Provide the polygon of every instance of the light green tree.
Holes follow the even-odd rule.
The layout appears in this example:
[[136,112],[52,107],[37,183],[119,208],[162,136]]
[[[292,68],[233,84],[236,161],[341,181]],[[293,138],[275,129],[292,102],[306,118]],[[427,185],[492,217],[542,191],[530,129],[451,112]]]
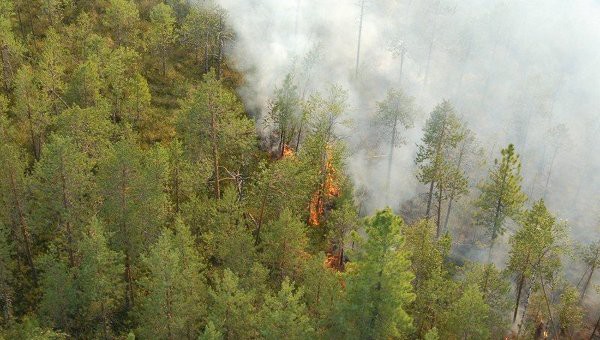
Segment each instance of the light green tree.
[[163,77],[166,76],[167,66],[167,62],[169,58],[172,47],[175,42],[177,35],[175,28],[176,20],[174,10],[168,5],[161,2],[153,7],[150,12],[150,27],[146,35],[149,49],[159,60],[161,72]]
[[523,178],[520,176],[521,166],[518,155],[515,150],[514,146],[511,144],[501,151],[502,159],[500,160],[496,159],[494,167],[490,171],[487,180],[480,184],[479,188],[481,192],[475,204],[477,211],[475,216],[477,224],[483,227],[490,236],[490,240],[488,264],[491,260],[494,244],[498,236],[502,235],[505,229],[504,224],[507,219],[517,220],[522,210],[527,197],[522,191],[521,183]]
[[214,72],[210,72],[205,77],[203,81],[186,104],[181,114],[179,123],[182,139],[190,159],[195,162],[206,162],[212,165],[212,184],[214,197],[219,198],[221,194],[222,182],[227,180],[235,183],[236,176],[249,161],[252,154],[251,150],[256,144],[256,134],[253,122],[244,115],[243,107],[233,92],[224,87],[222,83],[215,78]]
[[23,65],[17,72],[15,80],[15,88],[14,93],[16,100],[14,109],[16,116],[16,120],[26,129],[32,154],[36,160],[39,160],[41,153],[41,149],[46,139],[51,121],[49,114],[50,110],[50,101],[47,94],[45,93],[40,85],[40,80],[29,65]]
[[348,336],[354,338],[375,339],[407,336],[412,329],[412,319],[405,310],[415,298],[411,284],[414,277],[410,270],[410,263],[406,252],[403,248],[404,240],[400,233],[400,229],[403,223],[400,217],[394,215],[390,209],[377,212],[370,220],[366,228],[367,238],[347,267],[346,284],[346,300],[342,308],[343,326]]
[[148,254],[142,257],[142,263],[148,270],[148,276],[141,281],[141,286],[146,293],[139,306],[140,329],[139,334],[148,337],[157,337],[163,339],[175,339],[189,337],[195,338],[200,332],[199,327],[206,314],[206,288],[202,271],[205,267],[197,251],[191,234],[186,226],[179,219],[175,224],[175,232],[165,228],[157,241],[151,248]]
[[260,334],[266,339],[306,339],[314,337],[314,330],[304,302],[302,301],[303,291],[301,288],[295,288],[287,277],[282,283],[280,291],[273,295],[270,294],[266,296],[262,307],[258,314]]
[[79,150],[70,138],[54,135],[50,143],[44,146],[41,159],[35,166],[31,183],[31,189],[33,197],[33,214],[36,231],[39,241],[52,242],[57,251],[65,255],[71,268],[76,266],[76,244],[80,238],[82,229],[93,213],[96,199],[91,163],[87,157]]
[[517,275],[516,300],[513,317],[513,323],[516,319],[518,310],[521,303],[522,295],[526,283],[529,279],[531,284],[535,284],[537,279],[550,281],[555,277],[561,265],[560,255],[565,251],[567,238],[565,224],[557,220],[546,207],[543,200],[536,201],[531,209],[523,213],[521,220],[522,227],[510,238],[511,249],[509,253],[508,270]]
[[139,256],[158,236],[167,216],[168,198],[166,194],[167,158],[165,153],[159,151],[145,155],[135,141],[126,139],[116,143],[112,149],[107,151],[105,156],[99,164],[98,179],[103,201],[100,211],[102,217],[107,223],[108,229],[112,234],[112,244],[125,255],[126,303],[129,308],[134,307],[136,279],[139,275],[138,270]]
[[450,156],[459,143],[464,137],[462,124],[450,102],[446,100],[436,106],[428,119],[424,128],[424,136],[421,143],[418,147],[416,162],[418,169],[417,178],[421,183],[429,185],[427,200],[426,216],[430,217],[434,195],[434,189],[438,187],[438,200],[443,199],[443,194],[447,187],[449,181],[455,180],[455,178],[460,172],[450,160]]
[[113,40],[120,46],[134,46],[139,43],[138,37],[140,21],[138,8],[135,2],[130,0],[109,0],[106,6],[106,12],[103,17],[103,24],[110,32]]
[[386,183],[387,191],[390,190],[389,186],[391,181],[394,150],[405,143],[406,139],[404,135],[405,130],[413,127],[416,110],[414,103],[414,98],[407,95],[401,90],[389,89],[384,100],[377,103],[378,107],[376,115],[374,118],[374,124],[380,134],[379,137],[385,139],[385,143],[389,146]]
[[448,339],[486,339],[490,337],[490,331],[488,327],[489,307],[484,300],[482,294],[476,285],[469,285],[464,291],[461,297],[453,303],[447,311],[444,319],[444,326],[442,332],[443,338]]
[[227,269],[225,269],[222,276],[217,279],[214,288],[210,290],[210,305],[208,318],[209,322],[213,324],[219,333],[223,334],[223,338],[228,340],[258,337],[256,309],[254,305],[255,297],[255,293],[251,290],[245,290],[240,287],[239,279],[234,273]]

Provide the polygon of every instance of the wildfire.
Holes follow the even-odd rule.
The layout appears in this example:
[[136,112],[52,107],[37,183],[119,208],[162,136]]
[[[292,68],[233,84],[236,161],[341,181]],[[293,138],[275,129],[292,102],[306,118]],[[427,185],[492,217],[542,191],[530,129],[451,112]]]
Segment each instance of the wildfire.
[[325,178],[321,188],[318,189],[312,196],[309,206],[309,212],[310,214],[308,222],[310,226],[318,226],[320,223],[320,219],[325,210],[325,199],[339,196],[340,192],[337,182],[337,176],[336,171],[331,160],[331,152],[329,148],[327,150],[327,159],[325,169]]
[[284,143],[282,153],[282,157],[280,158],[287,158],[295,156],[293,149],[286,144],[285,145]]

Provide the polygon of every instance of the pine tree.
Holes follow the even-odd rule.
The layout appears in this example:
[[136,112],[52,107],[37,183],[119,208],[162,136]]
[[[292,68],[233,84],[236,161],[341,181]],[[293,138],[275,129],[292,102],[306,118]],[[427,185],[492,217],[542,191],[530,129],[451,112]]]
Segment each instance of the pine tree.
[[102,80],[100,77],[98,62],[93,58],[81,63],[80,63],[74,71],[66,89],[65,97],[70,105],[76,105],[82,108],[87,108],[100,105],[102,98],[100,92],[103,85]]
[[[252,153],[251,151],[256,142],[255,129],[251,120],[244,116],[242,106],[233,93],[224,87],[222,83],[215,78],[214,72],[209,72],[184,109],[180,117],[180,129],[183,141],[191,161],[206,161],[211,164],[213,172],[212,184],[214,197],[219,198],[222,192],[222,182],[226,180],[235,181],[235,175],[248,163]],[[228,179],[224,174],[230,175]]]
[[126,139],[118,142],[109,150],[99,166],[98,175],[100,188],[104,199],[101,209],[101,215],[107,223],[108,229],[113,235],[112,244],[125,255],[126,303],[129,308],[133,307],[135,300],[135,280],[138,275],[137,269],[139,256],[160,234],[159,229],[165,221],[167,210],[166,181],[167,171],[166,155],[158,153],[146,158],[140,148],[134,141]]
[[138,42],[139,26],[140,22],[139,13],[136,3],[130,0],[109,0],[106,8],[106,12],[103,16],[103,24],[111,33],[112,38],[118,46],[135,46]]
[[267,118],[269,124],[274,128],[276,136],[278,153],[279,157],[283,157],[286,147],[289,148],[296,136],[296,131],[298,128],[298,119],[300,115],[301,106],[297,87],[294,83],[294,79],[292,74],[288,74],[285,79],[281,88],[275,89],[274,97],[269,104],[269,110]]
[[[517,275],[516,301],[513,316],[513,323],[516,319],[518,310],[521,303],[522,292],[528,279],[531,285],[535,284],[537,279],[549,281],[554,277],[561,265],[560,255],[564,252],[566,235],[565,225],[559,221],[548,211],[543,200],[536,201],[532,208],[524,213],[522,219],[522,227],[510,239],[511,249],[509,253],[508,270]],[[527,304],[528,295],[524,301]]]
[[522,191],[521,184],[522,178],[520,174],[521,166],[518,155],[515,151],[514,147],[511,143],[507,148],[501,151],[502,157],[501,161],[496,159],[494,168],[490,170],[488,179],[480,185],[480,195],[475,204],[478,210],[476,214],[476,218],[477,224],[483,227],[490,235],[490,242],[488,263],[490,262],[494,245],[496,238],[504,233],[504,222],[509,218],[514,220],[518,218],[521,212],[523,205],[527,198]]
[[446,188],[446,183],[455,179],[456,174],[461,174],[449,160],[450,154],[464,137],[462,124],[449,101],[444,101],[440,104],[438,104],[428,119],[424,128],[424,136],[421,143],[418,147],[416,162],[418,166],[418,172],[417,177],[421,183],[430,185],[427,200],[426,216],[430,217],[431,210],[434,196],[434,190],[437,185],[438,191],[438,199],[442,198],[442,194]]
[[51,112],[55,115],[59,114],[67,105],[64,99],[65,80],[66,62],[69,58],[68,51],[64,46],[64,42],[54,28],[50,28],[47,32],[36,73],[39,78],[41,88],[45,93],[48,99]]
[[476,285],[469,285],[464,291],[462,296],[451,305],[447,312],[442,333],[443,337],[447,339],[486,339],[490,337],[490,332],[488,328],[488,321],[490,308],[485,302],[481,293]]
[[83,226],[89,219],[94,209],[95,200],[94,183],[92,179],[91,164],[86,156],[78,149],[70,138],[54,135],[51,142],[44,147],[40,161],[36,164],[32,178],[31,188],[34,199],[33,208],[37,233],[43,242],[53,241],[58,251],[65,254],[72,269],[76,264],[76,243],[80,239]]
[[140,327],[140,334],[146,337],[155,337],[163,339],[195,338],[199,333],[199,324],[206,313],[205,306],[205,294],[206,290],[202,271],[204,267],[195,248],[194,242],[188,228],[178,220],[175,227],[175,234],[170,229],[164,229],[156,244],[152,246],[148,254],[142,257],[143,264],[148,270],[148,277],[142,280],[141,286],[147,292],[139,307]]
[[401,90],[390,89],[387,94],[386,98],[382,101],[378,103],[378,109],[375,118],[374,124],[380,134],[380,138],[385,138],[386,142],[389,146],[386,186],[389,194],[392,173],[393,155],[396,148],[404,144],[406,140],[403,134],[406,130],[414,126],[414,118],[416,111],[414,104],[414,98],[407,95]]
[[27,164],[22,154],[18,148],[2,138],[0,144],[0,223],[9,229],[10,240],[14,246],[24,272],[28,272],[34,283],[37,278],[36,267],[34,263],[35,253],[31,227],[31,217],[29,211],[29,197],[27,194],[27,185],[25,174]]
[[218,278],[213,289],[210,290],[210,305],[208,319],[216,328],[219,333],[223,334],[223,339],[231,340],[236,339],[257,337],[258,333],[256,329],[256,311],[254,306],[255,294],[253,291],[248,291],[244,290],[240,287],[239,278],[229,270],[225,268],[222,277]]
[[29,65],[24,65],[18,70],[15,80],[15,94],[16,102],[14,110],[15,110],[17,121],[26,128],[32,154],[36,160],[39,160],[42,146],[46,138],[51,120],[49,115],[50,109],[50,100],[40,85],[40,81],[32,69]]
[[298,280],[303,263],[309,255],[306,251],[308,243],[308,239],[306,235],[306,226],[291,214],[288,210],[284,210],[278,220],[271,222],[265,226],[261,239],[260,249],[261,251],[260,256],[265,266],[270,269],[275,282],[282,282],[286,276],[297,281]]
[[76,146],[78,150],[86,155],[94,165],[95,165],[109,148],[111,143],[111,140],[115,133],[115,127],[110,121],[108,108],[102,106],[83,109],[76,106],[65,110],[56,118],[55,125],[55,133],[62,136],[68,136]]
[[267,295],[261,310],[258,315],[260,332],[263,338],[268,339],[306,339],[314,337],[314,332],[305,305],[302,301],[303,289],[294,289],[294,286],[287,277],[282,283],[280,291],[275,295]]
[[113,339],[114,333],[115,315],[120,307],[125,285],[123,279],[123,255],[110,249],[108,244],[109,238],[101,221],[93,216],[78,245],[78,250],[80,258],[76,278],[77,287],[79,291],[78,302],[82,307],[78,318],[80,325],[79,331],[87,336],[106,339]]
[[0,312],[2,317],[0,320],[0,330],[1,326],[9,324],[13,321],[14,311],[13,302],[14,304],[14,277],[13,273],[16,267],[13,258],[14,250],[12,245],[9,241],[9,231],[1,221],[0,224]]
[[412,327],[412,320],[406,311],[408,304],[414,300],[411,283],[414,277],[410,270],[410,263],[403,248],[404,241],[399,232],[403,222],[400,217],[393,215],[390,209],[380,211],[371,218],[366,228],[368,238],[348,267],[346,282],[347,297],[342,309],[344,325],[348,332],[347,336],[368,339],[375,339],[393,337],[401,337],[408,334]]
[[172,46],[175,42],[177,35],[175,28],[176,20],[174,10],[168,5],[161,2],[152,8],[150,12],[150,27],[147,33],[148,46],[152,52],[156,55],[160,63],[160,67],[162,76],[166,77],[167,63],[171,50]]
[[11,88],[15,75],[19,59],[19,55],[23,49],[20,43],[13,32],[12,18],[14,15],[14,8],[12,0],[5,0],[0,5],[0,58],[2,65],[1,79],[5,90],[7,91]]

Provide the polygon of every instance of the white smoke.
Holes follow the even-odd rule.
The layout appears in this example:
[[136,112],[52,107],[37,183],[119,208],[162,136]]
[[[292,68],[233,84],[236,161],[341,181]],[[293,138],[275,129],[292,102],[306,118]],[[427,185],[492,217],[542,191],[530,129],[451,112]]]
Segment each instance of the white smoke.
[[[365,187],[370,194],[369,211],[384,205],[386,159],[363,145],[375,135],[368,122],[376,107],[376,102],[384,97],[388,88],[400,86],[416,98],[423,114],[416,119],[416,127],[406,132],[407,144],[397,149],[394,158],[394,179],[390,186],[395,207],[425,190],[415,180],[414,154],[427,113],[444,98],[450,99],[486,148],[486,155],[492,160],[507,143],[514,143],[522,156],[526,190],[534,200],[545,196],[548,203],[561,217],[569,219],[576,239],[586,239],[599,221],[600,175],[600,27],[600,2],[592,0],[365,0],[359,70],[356,78],[355,69],[361,0],[218,0],[229,13],[230,23],[238,35],[230,51],[230,59],[245,76],[246,84],[241,93],[249,110],[262,115],[275,86],[280,86],[287,73],[294,72],[300,88],[306,94],[327,88],[331,83],[343,86],[349,92],[349,107],[347,115],[354,123],[352,131],[339,131],[346,137],[351,150],[349,169],[357,188]],[[568,127],[568,147],[559,149],[554,160],[549,183],[546,187],[552,150],[548,131],[559,123]],[[394,49],[401,41],[407,49],[400,80],[400,58]]]

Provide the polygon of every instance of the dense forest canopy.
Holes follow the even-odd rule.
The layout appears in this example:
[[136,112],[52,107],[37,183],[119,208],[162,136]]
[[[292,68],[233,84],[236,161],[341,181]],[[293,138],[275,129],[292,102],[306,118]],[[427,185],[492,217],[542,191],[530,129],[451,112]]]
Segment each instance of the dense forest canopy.
[[2,0],[0,8],[0,339],[575,339],[600,337],[597,270],[600,263],[599,170],[598,59],[600,5],[589,1],[531,3],[526,1],[348,1]]

